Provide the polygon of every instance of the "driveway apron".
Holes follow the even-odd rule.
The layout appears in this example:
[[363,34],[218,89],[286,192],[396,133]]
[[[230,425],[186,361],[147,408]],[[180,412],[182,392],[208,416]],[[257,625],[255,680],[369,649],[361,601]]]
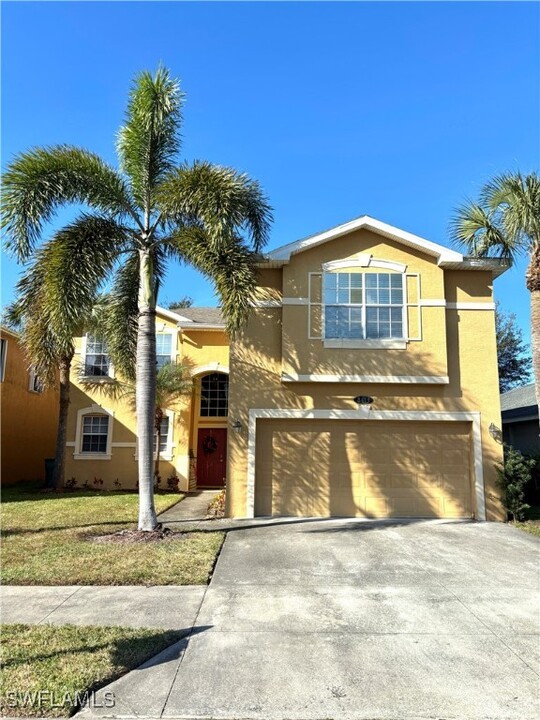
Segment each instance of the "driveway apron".
[[513,718],[523,720],[539,718],[540,613],[540,545],[536,539],[502,524],[434,521],[277,520],[273,523],[230,531],[188,638],[107,688],[114,691],[117,702],[115,709],[88,708],[83,713],[131,717],[318,720],[432,718],[486,719]]

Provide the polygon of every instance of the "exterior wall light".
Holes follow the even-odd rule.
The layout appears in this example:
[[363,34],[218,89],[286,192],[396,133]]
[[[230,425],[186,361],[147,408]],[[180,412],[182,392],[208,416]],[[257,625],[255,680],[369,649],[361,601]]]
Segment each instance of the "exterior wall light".
[[502,444],[503,440],[503,435],[501,429],[499,428],[492,422],[489,426],[488,430],[491,437],[498,442]]
[[232,423],[232,429],[233,429],[235,433],[239,433],[242,431],[243,427],[241,422],[239,419],[235,419]]

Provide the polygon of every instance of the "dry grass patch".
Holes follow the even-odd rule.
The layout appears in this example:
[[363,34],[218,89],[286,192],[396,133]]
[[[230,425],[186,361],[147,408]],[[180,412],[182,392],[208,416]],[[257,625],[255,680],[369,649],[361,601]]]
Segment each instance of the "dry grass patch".
[[[137,493],[97,491],[79,491],[46,494],[23,487],[3,489],[2,498],[2,577],[4,583],[20,585],[112,585],[135,584],[149,585],[170,584],[203,584],[207,582],[223,540],[223,533],[188,533],[178,541],[127,543],[100,543],[94,541],[96,537],[136,529],[138,498]],[[155,498],[158,514],[179,501],[179,495],[157,493]]]
[[78,708],[78,703],[84,703],[85,694],[105,685],[134,668],[180,639],[184,633],[178,631],[101,627],[39,625],[4,625],[2,629],[0,654],[2,670],[0,686],[0,707],[2,715],[39,717],[46,716],[58,717],[72,715]]

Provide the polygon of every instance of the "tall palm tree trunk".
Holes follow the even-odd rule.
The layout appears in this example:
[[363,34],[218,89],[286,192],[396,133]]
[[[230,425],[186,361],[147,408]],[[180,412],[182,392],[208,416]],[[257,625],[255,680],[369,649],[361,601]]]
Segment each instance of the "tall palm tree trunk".
[[74,353],[63,357],[59,364],[59,373],[60,391],[58,421],[53,479],[52,483],[55,490],[57,490],[63,486],[64,482],[65,458],[65,454],[67,431],[67,426],[70,398],[70,372],[72,359]]
[[156,348],[155,325],[155,295],[153,285],[153,265],[150,251],[145,249],[139,252],[140,263],[139,309],[136,367],[136,401],[138,448],[139,494],[139,519],[138,528],[142,531],[153,531],[158,525],[154,502],[153,475],[153,449],[155,414],[156,384]]
[[531,344],[536,396],[537,403],[540,405],[540,242],[537,242],[533,249],[529,266],[526,275],[526,281],[527,287],[531,294]]

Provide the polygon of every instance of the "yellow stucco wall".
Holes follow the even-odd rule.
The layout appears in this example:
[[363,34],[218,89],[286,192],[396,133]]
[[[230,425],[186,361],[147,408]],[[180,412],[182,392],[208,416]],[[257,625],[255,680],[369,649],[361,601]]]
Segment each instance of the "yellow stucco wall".
[[[137,479],[136,444],[136,425],[134,412],[131,404],[125,401],[113,401],[105,397],[99,390],[87,391],[78,380],[78,372],[83,356],[83,338],[76,338],[76,353],[72,375],[71,398],[67,438],[65,478],[69,482],[73,477],[78,487],[85,484],[96,485],[96,481],[102,481],[104,488],[132,489],[136,487]],[[173,333],[173,353],[177,363],[183,364],[194,377],[193,390],[173,407],[168,409],[174,412],[171,458],[160,460],[161,487],[167,488],[167,478],[178,477],[180,491],[189,489],[190,465],[190,454],[195,454],[197,427],[201,424],[214,427],[227,427],[227,418],[211,419],[199,419],[200,377],[209,372],[228,372],[229,356],[228,338],[224,330],[192,330],[180,331],[175,321],[158,313],[156,324],[156,333]],[[94,410],[99,414],[101,408],[114,414],[112,428],[111,459],[77,459],[78,450],[76,444],[77,426],[80,421],[79,412],[94,405],[99,406]]]
[[[332,409],[355,410],[354,396],[361,395],[373,396],[375,410],[413,410],[481,413],[481,440],[487,519],[496,520],[504,518],[495,483],[494,463],[502,458],[502,448],[488,433],[490,422],[501,428],[494,316],[493,310],[453,309],[436,304],[414,309],[421,319],[421,341],[407,343],[405,350],[325,348],[322,340],[308,339],[308,304],[286,304],[282,307],[255,307],[246,327],[231,345],[230,415],[242,421],[243,432],[230,435],[227,495],[227,514],[234,516],[246,516],[249,409]],[[261,273],[259,297],[262,301],[283,298],[307,299],[309,294],[309,273],[320,273],[323,263],[349,258],[357,253],[370,253],[374,258],[405,264],[407,274],[420,274],[421,301],[492,303],[492,276],[488,271],[444,271],[432,257],[366,230],[360,230],[292,256],[289,264],[282,268],[266,269]],[[441,376],[448,379],[442,384],[413,384],[326,382],[282,382],[282,372],[300,375],[340,375]],[[418,300],[411,288],[409,302],[414,303]]]
[[7,341],[7,352],[4,379],[0,385],[1,399],[1,480],[4,485],[26,480],[45,480],[44,459],[54,457],[58,415],[59,394],[57,386],[39,393],[30,390],[30,376],[25,359],[16,334],[2,328],[1,337]]

